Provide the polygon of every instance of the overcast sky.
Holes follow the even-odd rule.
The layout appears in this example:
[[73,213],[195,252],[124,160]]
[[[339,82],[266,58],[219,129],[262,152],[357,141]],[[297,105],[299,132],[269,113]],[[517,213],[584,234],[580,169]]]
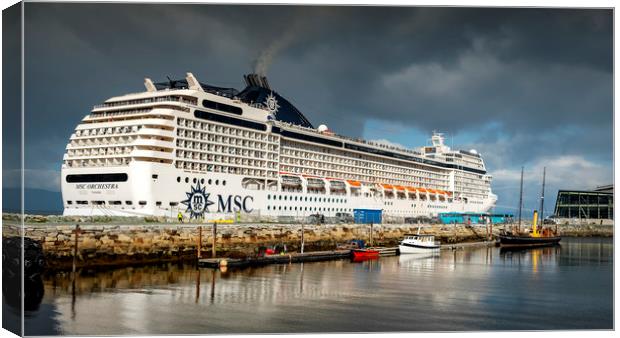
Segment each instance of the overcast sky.
[[493,190],[499,195],[498,210],[513,211],[517,207],[520,166],[526,167],[526,208],[536,208],[544,165],[548,168],[547,215],[552,210],[558,188],[587,189],[612,182],[613,97],[612,10],[340,7],[134,4],[62,4],[26,3],[25,39],[26,141],[26,187],[59,191],[59,172],[64,150],[71,132],[91,107],[112,96],[143,90],[144,76],[162,82],[166,77],[179,78],[192,71],[201,82],[243,89],[242,75],[258,68],[266,72],[272,87],[298,107],[315,126],[323,123],[339,134],[393,142],[409,147],[424,146],[433,130],[444,132],[455,148],[476,149],[482,154],[490,173],[494,175]]

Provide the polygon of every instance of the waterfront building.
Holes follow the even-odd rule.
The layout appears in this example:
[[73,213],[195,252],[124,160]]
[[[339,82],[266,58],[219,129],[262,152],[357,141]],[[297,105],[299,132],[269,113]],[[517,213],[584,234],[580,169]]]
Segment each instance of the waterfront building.
[[337,135],[322,124],[316,129],[305,116],[286,99],[270,88],[266,78],[255,74],[245,76],[246,87],[241,91],[201,83],[189,72],[185,79],[157,83],[145,78],[146,91],[111,98],[93,108],[76,128],[67,145],[61,172],[64,215],[138,215],[175,216],[179,213],[186,218],[222,219],[236,213],[236,220],[292,220],[318,214],[329,217],[365,210],[378,211],[383,220],[422,216],[436,216],[441,212],[486,212],[494,207],[497,197],[491,191],[491,180],[481,156],[474,150],[454,150],[445,145],[443,134],[433,133],[430,146],[408,149]]
[[554,216],[560,223],[584,223],[607,224],[613,223],[613,185],[607,185],[598,187],[592,190],[559,190],[556,201]]

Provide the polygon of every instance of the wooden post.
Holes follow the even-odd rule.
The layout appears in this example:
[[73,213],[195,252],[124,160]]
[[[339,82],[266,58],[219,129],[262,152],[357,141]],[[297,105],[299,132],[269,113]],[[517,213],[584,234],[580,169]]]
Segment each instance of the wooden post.
[[80,231],[79,224],[76,224],[76,227],[74,231],[73,231],[75,235],[74,247],[73,254],[73,258],[72,271],[75,276],[76,270],[77,259],[78,251],[78,239]]
[[301,252],[303,255],[304,251],[304,224],[302,221],[301,226]]
[[198,232],[197,249],[197,258],[200,259],[201,257],[202,239],[202,227],[200,226],[198,226]]
[[213,223],[212,232],[212,257],[215,258],[216,256],[216,245],[217,227],[217,222],[215,222]]
[[456,244],[457,240],[457,225],[455,222],[454,226],[455,224],[454,231],[454,240],[453,240]]

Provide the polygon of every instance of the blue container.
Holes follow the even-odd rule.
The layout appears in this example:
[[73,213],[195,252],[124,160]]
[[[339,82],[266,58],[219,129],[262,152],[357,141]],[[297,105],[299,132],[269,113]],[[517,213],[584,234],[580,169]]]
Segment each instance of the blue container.
[[451,212],[449,213],[439,213],[439,220],[444,224],[486,224],[489,219],[491,223],[495,224],[499,224],[504,223],[510,220],[514,216],[510,214],[497,214],[475,213],[463,213]]
[[354,209],[354,222],[361,224],[368,224],[372,223],[376,224],[382,222],[382,210],[364,209]]

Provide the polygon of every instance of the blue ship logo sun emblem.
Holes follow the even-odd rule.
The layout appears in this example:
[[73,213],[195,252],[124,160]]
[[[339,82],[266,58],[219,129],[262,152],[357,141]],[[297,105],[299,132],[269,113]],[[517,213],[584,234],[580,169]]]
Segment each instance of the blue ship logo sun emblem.
[[209,200],[210,194],[205,191],[205,187],[201,187],[199,182],[197,182],[196,186],[191,186],[191,191],[186,193],[187,199],[181,202],[187,206],[186,212],[190,213],[190,218],[202,218],[205,212],[209,212],[208,207],[215,203]]

